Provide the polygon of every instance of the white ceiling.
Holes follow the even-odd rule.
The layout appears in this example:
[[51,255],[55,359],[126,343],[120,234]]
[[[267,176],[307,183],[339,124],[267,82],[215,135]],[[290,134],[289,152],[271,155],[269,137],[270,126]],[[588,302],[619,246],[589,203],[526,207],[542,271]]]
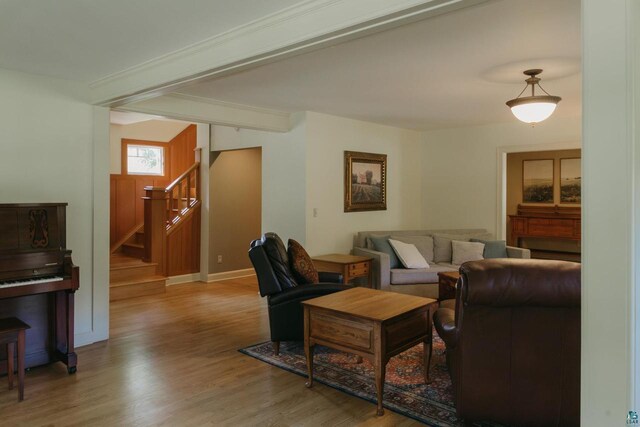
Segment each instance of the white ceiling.
[[299,0],[108,0],[1,0],[0,5],[0,67],[37,74],[89,82],[185,47],[299,2]]
[[[308,110],[416,129],[429,129],[510,121],[514,120],[504,102],[516,96],[524,86],[523,69],[543,67],[542,84],[547,91],[562,98],[554,117],[579,116],[581,103],[580,46],[580,0],[492,0],[485,3],[388,31],[266,65],[237,74],[183,88],[178,92],[228,102],[294,112]],[[1,0],[0,5],[0,67],[68,79],[89,82],[180,49],[300,2],[296,0],[182,0],[55,0]]]
[[522,71],[528,68],[543,68],[542,85],[548,92],[563,97],[554,117],[574,117],[580,115],[581,97],[580,59],[581,55],[580,0],[496,0],[332,47],[309,53],[215,80],[200,83],[181,89],[181,93],[237,103],[289,111],[309,110],[398,126],[420,129],[430,129],[511,121],[515,120],[504,103],[518,95],[525,85]]

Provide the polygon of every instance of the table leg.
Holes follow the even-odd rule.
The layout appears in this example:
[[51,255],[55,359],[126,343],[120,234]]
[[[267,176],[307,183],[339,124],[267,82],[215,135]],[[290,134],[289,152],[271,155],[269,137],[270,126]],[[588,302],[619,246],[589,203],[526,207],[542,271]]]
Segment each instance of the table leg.
[[311,344],[310,335],[310,311],[308,306],[304,306],[304,348],[307,362],[308,374],[308,380],[305,385],[309,388],[313,386],[313,363],[314,345]]
[[432,354],[432,337],[430,333],[423,341],[423,361],[424,379],[425,384],[431,383],[429,373]]
[[386,371],[386,363],[388,362],[377,355],[374,368],[375,372],[375,377],[377,397],[377,415],[381,417],[384,413],[383,402],[384,387]]
[[306,387],[311,388],[313,385],[313,362],[314,350],[315,346],[313,345],[310,346],[305,344],[305,352],[307,361],[308,375],[308,381],[305,383]]
[[348,284],[349,280],[349,267],[348,265],[344,265],[343,270],[343,284]]

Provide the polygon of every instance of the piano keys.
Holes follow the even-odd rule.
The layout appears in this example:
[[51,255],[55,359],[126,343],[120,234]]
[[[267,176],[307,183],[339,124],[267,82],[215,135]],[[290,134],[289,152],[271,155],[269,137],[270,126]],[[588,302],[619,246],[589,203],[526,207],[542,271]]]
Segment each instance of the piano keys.
[[46,276],[41,278],[33,279],[19,279],[4,281],[0,282],[0,288],[7,287],[23,286],[33,284],[43,283],[64,280],[64,278],[60,276]]
[[[74,347],[74,295],[79,286],[79,268],[73,265],[71,251],[66,248],[66,203],[37,203],[31,204],[0,204],[0,318],[17,317],[32,326],[26,333],[26,366],[31,367],[58,361],[65,363],[70,374],[77,370],[77,357]],[[6,373],[6,363],[0,363],[0,373]],[[1,351],[0,358],[7,357]]]

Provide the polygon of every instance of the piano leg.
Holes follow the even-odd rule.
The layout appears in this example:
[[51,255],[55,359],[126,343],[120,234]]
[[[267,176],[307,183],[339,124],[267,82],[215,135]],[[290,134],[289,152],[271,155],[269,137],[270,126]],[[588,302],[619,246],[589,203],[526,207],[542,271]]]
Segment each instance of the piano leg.
[[56,319],[55,334],[55,352],[56,358],[67,365],[67,369],[69,374],[75,373],[77,369],[77,357],[74,347],[74,291],[65,291],[56,292],[55,299],[55,315]]

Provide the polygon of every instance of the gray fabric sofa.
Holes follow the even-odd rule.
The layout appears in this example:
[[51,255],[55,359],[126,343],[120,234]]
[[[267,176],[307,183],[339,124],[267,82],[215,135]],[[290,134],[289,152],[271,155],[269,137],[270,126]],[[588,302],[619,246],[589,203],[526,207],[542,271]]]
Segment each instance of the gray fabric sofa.
[[[493,240],[493,236],[484,229],[445,229],[441,230],[402,230],[380,231],[366,231],[358,232],[354,239],[352,254],[372,257],[372,284],[374,288],[434,298],[438,298],[438,272],[457,271],[460,267],[451,263],[451,240],[469,241],[471,239]],[[387,236],[410,243],[414,243],[429,264],[429,268],[421,269],[390,268],[390,258],[388,254],[376,251],[371,240],[372,237]],[[509,258],[530,258],[530,251],[526,249],[507,246],[506,250]]]

